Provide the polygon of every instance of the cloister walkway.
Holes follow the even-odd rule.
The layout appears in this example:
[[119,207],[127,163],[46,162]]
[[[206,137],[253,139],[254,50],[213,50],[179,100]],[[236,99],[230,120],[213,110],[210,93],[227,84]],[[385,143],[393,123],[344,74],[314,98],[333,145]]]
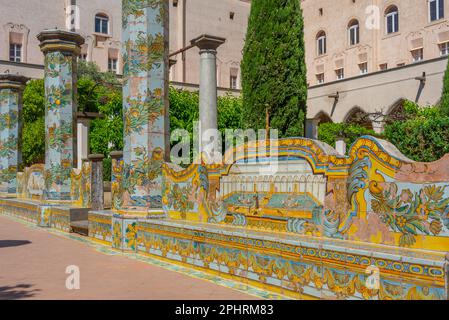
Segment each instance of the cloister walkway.
[[[184,271],[168,269],[147,261],[143,258],[134,258],[115,252],[99,245],[95,245],[79,236],[60,234],[25,224],[9,217],[0,216],[0,299],[111,299],[135,299],[142,300],[159,299],[182,300],[200,299],[224,300],[255,299],[258,291],[254,289],[256,295],[244,293],[241,289],[248,290],[246,286],[235,287],[235,282],[217,280],[219,284],[190,275]],[[70,290],[66,289],[66,280],[70,275],[66,273],[66,268],[72,265],[78,266],[80,271],[80,290]],[[210,280],[217,277],[209,276]],[[186,269],[180,267],[173,268]]]

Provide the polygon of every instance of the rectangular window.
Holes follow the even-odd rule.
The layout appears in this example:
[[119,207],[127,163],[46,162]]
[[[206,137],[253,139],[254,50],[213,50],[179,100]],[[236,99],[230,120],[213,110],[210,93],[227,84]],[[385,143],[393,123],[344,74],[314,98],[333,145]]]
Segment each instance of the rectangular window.
[[443,43],[439,45],[440,49],[440,53],[442,57],[443,56],[449,55],[449,42],[444,42],[446,43]]
[[10,61],[15,62],[21,62],[22,49],[22,45],[20,44],[10,44]]
[[359,25],[357,24],[358,25],[351,26],[349,29],[350,44],[351,46],[355,45],[359,43]]
[[388,64],[386,63],[382,64],[379,65],[379,70],[382,71],[384,71],[388,69]]
[[109,58],[108,61],[108,70],[111,72],[117,73],[117,59],[111,58]]
[[341,68],[336,70],[335,71],[337,79],[337,80],[341,80],[344,79],[344,68]]
[[444,18],[444,0],[429,0],[429,14],[431,23],[433,21],[439,20]]
[[361,75],[369,73],[368,72],[368,63],[366,62],[359,64],[360,73]]
[[413,62],[418,62],[423,60],[423,50],[422,48],[420,49],[413,50],[411,51],[412,57]]
[[317,84],[323,84],[325,82],[324,73],[321,73],[316,75],[317,80]]
[[101,16],[97,15],[95,18],[95,32],[97,33],[108,34],[109,32],[108,28],[109,23],[109,19],[106,17]]
[[237,89],[237,77],[232,75],[230,77],[230,88],[233,89]]
[[87,54],[80,54],[79,59],[79,60],[86,61],[87,61]]

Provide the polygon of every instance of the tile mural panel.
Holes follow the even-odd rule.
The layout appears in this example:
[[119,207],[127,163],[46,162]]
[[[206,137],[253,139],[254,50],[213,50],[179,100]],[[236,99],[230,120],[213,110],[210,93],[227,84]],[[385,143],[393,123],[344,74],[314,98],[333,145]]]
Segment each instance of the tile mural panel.
[[186,169],[176,169],[172,166],[164,165],[163,209],[171,219],[246,227],[250,229],[290,233],[312,236],[390,245],[400,247],[435,250],[445,250],[449,244],[449,172],[444,159],[430,164],[420,164],[406,158],[388,142],[370,137],[363,137],[356,141],[347,157],[337,155],[334,150],[320,142],[301,138],[279,140],[278,169],[276,173],[268,175],[260,175],[258,169],[263,164],[256,159],[262,158],[257,153],[257,142],[247,144],[245,151],[248,155],[231,165],[213,166],[193,165]]

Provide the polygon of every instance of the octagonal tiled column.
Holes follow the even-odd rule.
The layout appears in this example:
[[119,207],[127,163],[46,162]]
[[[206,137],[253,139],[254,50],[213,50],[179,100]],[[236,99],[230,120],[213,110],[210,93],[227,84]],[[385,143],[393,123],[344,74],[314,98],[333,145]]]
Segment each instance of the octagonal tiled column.
[[168,55],[168,0],[161,0],[149,2],[145,0],[123,0],[123,61],[124,65],[123,78],[124,146],[123,203],[123,209],[139,212],[145,212],[161,210],[162,206],[162,165],[169,155],[168,85],[169,60]]
[[78,34],[60,30],[47,30],[42,32],[37,36],[40,42],[41,49],[45,56],[45,94],[46,106],[45,115],[46,137],[45,160],[45,200],[70,200],[71,183],[70,172],[77,165],[76,122],[77,103],[76,98],[76,66],[77,58],[80,52],[80,46],[84,43],[84,39]]

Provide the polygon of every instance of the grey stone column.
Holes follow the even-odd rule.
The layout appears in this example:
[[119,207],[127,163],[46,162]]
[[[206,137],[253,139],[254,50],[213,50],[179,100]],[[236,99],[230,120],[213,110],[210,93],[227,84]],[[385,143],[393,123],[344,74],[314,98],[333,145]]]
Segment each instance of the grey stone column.
[[91,192],[92,206],[92,210],[104,210],[104,198],[103,175],[103,162],[104,156],[100,154],[91,154],[88,158],[91,162],[92,166],[91,181]]
[[197,46],[200,50],[200,83],[199,87],[200,95],[199,109],[200,117],[200,128],[199,132],[200,136],[200,152],[203,151],[203,144],[209,142],[209,138],[204,135],[209,129],[218,129],[217,112],[217,67],[216,60],[217,48],[224,43],[227,39],[208,35],[201,35],[201,36],[191,41],[191,43]]
[[78,159],[77,163],[78,165],[78,169],[82,169],[82,160],[89,156],[89,136],[90,120],[83,118],[78,118],[77,121],[77,155]]
[[344,137],[337,137],[336,142],[336,150],[339,154],[343,156],[346,155],[347,150],[347,146]]
[[372,125],[373,129],[377,134],[381,134],[384,131],[385,117],[386,119],[385,115],[370,115],[370,117],[369,117],[372,122]]
[[93,112],[77,112],[77,161],[78,169],[82,168],[83,162],[82,164],[83,159],[87,159],[90,153],[89,142],[89,136],[91,121],[97,119],[101,119],[105,117],[102,114]]

